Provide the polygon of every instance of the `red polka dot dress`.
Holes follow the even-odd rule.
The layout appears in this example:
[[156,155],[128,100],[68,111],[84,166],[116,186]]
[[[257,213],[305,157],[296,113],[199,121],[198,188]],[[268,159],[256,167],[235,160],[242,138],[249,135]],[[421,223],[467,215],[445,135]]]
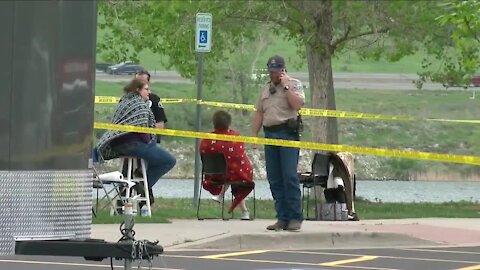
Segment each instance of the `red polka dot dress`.
[[[227,179],[229,183],[240,182],[253,182],[253,168],[251,163],[246,154],[244,143],[240,142],[221,141],[206,139],[202,139],[200,145],[200,153],[224,153],[227,163]],[[233,188],[232,192],[234,196],[234,201],[230,209],[230,211],[253,190],[251,188],[243,188],[237,190]],[[212,185],[212,181],[217,179],[207,176],[202,183],[204,189],[208,190],[212,195],[218,195],[221,190],[221,186],[217,185]],[[216,129],[211,133],[239,136],[239,132],[231,129],[225,130]]]

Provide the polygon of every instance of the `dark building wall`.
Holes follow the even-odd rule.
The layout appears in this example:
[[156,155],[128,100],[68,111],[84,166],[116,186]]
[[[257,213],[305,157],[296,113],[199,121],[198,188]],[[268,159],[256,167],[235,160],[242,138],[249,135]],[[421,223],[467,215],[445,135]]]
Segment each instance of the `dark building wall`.
[[2,36],[0,51],[2,62],[0,91],[2,98],[0,102],[1,112],[0,170],[11,170],[86,169],[90,155],[93,123],[93,108],[96,29],[96,3],[92,1],[0,1],[0,25]]
[[96,1],[0,1],[0,191],[0,255],[14,254],[14,236],[36,236],[51,239],[62,238],[83,239],[89,237],[91,229],[92,183],[93,172],[88,168],[88,161],[91,155],[93,121],[96,27]]
[[12,1],[7,1],[5,2],[0,2],[0,27],[2,35],[0,42],[0,170],[8,169],[10,153],[9,149],[10,141],[10,111],[12,80],[13,48],[13,42],[11,42],[13,35],[13,17],[14,5]]

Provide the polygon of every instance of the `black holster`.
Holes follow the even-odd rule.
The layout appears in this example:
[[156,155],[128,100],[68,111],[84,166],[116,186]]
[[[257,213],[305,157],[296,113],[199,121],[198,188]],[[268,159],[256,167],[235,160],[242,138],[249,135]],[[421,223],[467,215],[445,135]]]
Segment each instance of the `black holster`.
[[287,129],[292,132],[298,134],[299,138],[300,137],[304,127],[303,128],[303,123],[300,113],[296,118],[292,118],[287,120],[286,125]]

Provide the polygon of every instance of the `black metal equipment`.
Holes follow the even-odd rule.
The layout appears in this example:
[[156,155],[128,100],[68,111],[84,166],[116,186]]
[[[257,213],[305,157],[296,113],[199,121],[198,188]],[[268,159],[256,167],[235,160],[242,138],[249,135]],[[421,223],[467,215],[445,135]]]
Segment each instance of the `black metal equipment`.
[[70,256],[83,257],[87,260],[96,261],[101,261],[107,258],[124,259],[124,270],[132,270],[132,262],[138,260],[140,265],[142,260],[148,260],[150,270],[153,258],[163,253],[163,247],[158,245],[158,241],[153,242],[146,240],[139,241],[134,238],[135,232],[133,229],[134,223],[133,206],[135,203],[135,199],[125,202],[124,220],[120,227],[122,237],[117,243],[107,242],[101,239],[71,240],[26,240],[18,239],[15,243],[15,254],[20,255],[66,256]]
[[151,256],[159,255],[163,253],[163,247],[159,246],[157,242],[152,242],[148,241],[144,242],[139,241],[121,242],[117,243],[107,242],[102,239],[88,239],[86,240],[43,240],[21,241],[16,241],[15,248],[15,254],[20,255],[39,255],[48,256],[52,255],[59,256],[69,256],[84,257],[86,260],[99,261],[110,257],[119,259],[140,259],[138,253],[132,258],[132,251],[139,250],[142,248],[147,251],[142,255],[142,259],[148,259],[147,254]]

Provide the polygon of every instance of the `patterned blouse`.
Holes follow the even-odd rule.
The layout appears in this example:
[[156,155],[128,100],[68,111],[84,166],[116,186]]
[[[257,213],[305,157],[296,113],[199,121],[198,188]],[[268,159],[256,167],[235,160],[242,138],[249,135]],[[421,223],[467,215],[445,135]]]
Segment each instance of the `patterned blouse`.
[[[229,182],[238,182],[253,181],[253,168],[251,163],[246,154],[244,142],[219,141],[207,139],[202,139],[200,146],[200,153],[222,153],[225,155],[227,163],[227,178]],[[225,130],[215,129],[212,133],[237,136],[241,134],[233,129]]]

